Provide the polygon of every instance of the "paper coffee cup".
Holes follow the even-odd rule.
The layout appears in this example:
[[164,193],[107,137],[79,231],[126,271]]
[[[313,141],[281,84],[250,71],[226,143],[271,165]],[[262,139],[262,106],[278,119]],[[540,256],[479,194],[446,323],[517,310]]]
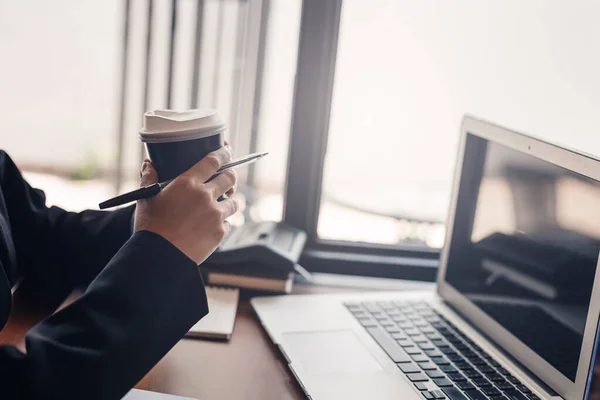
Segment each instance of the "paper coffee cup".
[[224,143],[223,134],[226,128],[226,124],[216,111],[211,109],[196,109],[184,111],[164,110],[147,111],[144,115],[143,127],[139,133],[141,141],[145,144],[149,157],[157,171],[160,181],[172,179],[183,173],[203,158],[207,154],[220,148]]

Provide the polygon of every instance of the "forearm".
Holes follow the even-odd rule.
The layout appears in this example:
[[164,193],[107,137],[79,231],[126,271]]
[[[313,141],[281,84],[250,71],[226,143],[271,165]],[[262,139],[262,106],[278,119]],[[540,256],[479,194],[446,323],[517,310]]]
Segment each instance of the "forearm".
[[147,232],[137,232],[126,244],[92,283],[81,298],[33,329],[26,338],[27,355],[23,355],[12,349],[4,349],[0,354],[0,362],[12,364],[10,376],[18,391],[25,391],[29,397],[39,399],[73,399],[77,398],[98,399],[120,399],[186,333],[189,328],[208,312],[206,297],[197,265],[160,236]]
[[7,154],[0,150],[0,213],[8,217],[9,246],[14,246],[16,263],[13,272],[16,276],[9,276],[12,282],[23,276],[35,277],[47,286],[55,284],[85,284],[95,277],[132,234],[132,226],[133,206],[113,212],[89,211],[78,213],[69,212],[56,207],[46,207],[44,192],[31,187],[23,178],[19,170]]

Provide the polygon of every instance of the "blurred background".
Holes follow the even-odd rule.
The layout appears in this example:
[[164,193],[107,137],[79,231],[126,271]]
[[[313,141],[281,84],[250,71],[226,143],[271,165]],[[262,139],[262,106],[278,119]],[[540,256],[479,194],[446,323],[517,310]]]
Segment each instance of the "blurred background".
[[[397,245],[409,243],[434,249],[441,248],[461,118],[466,113],[594,154],[600,154],[600,33],[598,1],[526,0],[485,1],[477,0],[413,1],[403,0],[343,0],[318,227],[320,239]],[[270,155],[242,174],[245,209],[236,222],[282,219],[299,38],[302,0],[28,0],[18,1],[0,0],[0,146],[17,162],[32,185],[45,190],[49,203],[75,210],[95,208],[100,201],[136,186],[143,152],[137,135],[145,109],[210,107],[218,109],[230,124],[227,136],[238,156],[254,151],[270,151]]]

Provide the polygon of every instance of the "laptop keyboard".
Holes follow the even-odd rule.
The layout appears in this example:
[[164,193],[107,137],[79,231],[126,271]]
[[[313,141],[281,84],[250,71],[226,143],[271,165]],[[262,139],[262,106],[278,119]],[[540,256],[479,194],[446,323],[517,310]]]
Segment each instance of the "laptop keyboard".
[[454,325],[425,302],[393,301],[379,301],[377,302],[348,302],[344,305],[395,363],[399,369],[413,384],[426,400],[540,400],[537,396],[458,329]]

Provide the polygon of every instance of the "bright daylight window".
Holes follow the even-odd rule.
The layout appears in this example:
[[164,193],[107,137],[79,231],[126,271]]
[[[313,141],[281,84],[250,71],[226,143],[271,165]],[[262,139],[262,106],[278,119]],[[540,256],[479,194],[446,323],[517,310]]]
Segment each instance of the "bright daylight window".
[[61,0],[52,2],[40,1],[0,1],[0,51],[2,58],[0,65],[0,113],[2,117],[2,130],[0,134],[0,149],[6,150],[22,169],[32,185],[46,189],[49,203],[59,203],[76,209],[96,205],[98,199],[113,193],[110,179],[116,150],[115,133],[118,105],[118,89],[119,1],[85,2]]
[[411,244],[439,248],[444,242],[443,222],[446,216],[461,118],[466,113],[595,154],[600,154],[600,137],[590,127],[600,127],[600,29],[596,16],[600,14],[600,3],[591,1],[568,2],[543,0],[483,2],[476,0],[437,1],[344,0],[342,9],[318,234],[321,239],[391,244]]

